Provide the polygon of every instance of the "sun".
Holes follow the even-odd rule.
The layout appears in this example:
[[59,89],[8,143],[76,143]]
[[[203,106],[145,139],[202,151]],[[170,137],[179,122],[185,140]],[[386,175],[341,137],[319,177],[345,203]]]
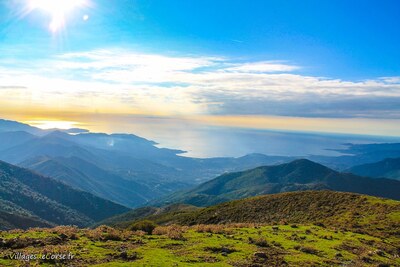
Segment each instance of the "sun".
[[87,6],[88,4],[88,0],[29,0],[29,9],[32,11],[37,9],[42,10],[50,14],[51,18],[51,22],[49,24],[49,28],[52,32],[56,32],[65,26],[65,22],[66,16],[69,13],[73,10],[80,7]]

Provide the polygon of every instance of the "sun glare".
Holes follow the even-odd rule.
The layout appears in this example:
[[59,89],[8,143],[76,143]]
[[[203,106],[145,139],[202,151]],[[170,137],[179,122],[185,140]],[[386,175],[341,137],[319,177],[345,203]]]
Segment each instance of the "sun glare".
[[39,9],[49,13],[51,17],[51,21],[49,25],[49,29],[53,32],[57,31],[65,26],[65,19],[66,15],[74,9],[87,5],[87,0],[33,0],[29,0],[30,10],[34,10]]
[[40,120],[36,120],[34,121],[25,121],[25,123],[43,129],[64,129],[62,130],[70,129],[75,127],[80,124],[78,122],[68,121],[54,121]]

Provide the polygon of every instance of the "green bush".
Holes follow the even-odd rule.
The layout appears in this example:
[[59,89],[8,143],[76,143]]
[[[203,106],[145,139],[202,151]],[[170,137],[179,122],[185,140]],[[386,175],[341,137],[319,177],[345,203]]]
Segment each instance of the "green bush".
[[130,230],[135,231],[143,231],[147,233],[148,234],[152,234],[153,230],[158,226],[153,222],[148,220],[145,220],[137,222],[133,223],[130,227]]

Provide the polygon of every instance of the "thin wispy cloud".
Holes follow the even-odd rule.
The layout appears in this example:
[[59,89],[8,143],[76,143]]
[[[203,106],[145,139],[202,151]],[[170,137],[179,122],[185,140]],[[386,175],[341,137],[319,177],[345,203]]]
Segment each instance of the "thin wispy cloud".
[[234,64],[234,66],[226,69],[228,71],[238,72],[249,73],[261,73],[282,72],[289,72],[294,71],[300,69],[300,67],[293,65],[283,63],[285,62],[273,61],[266,61],[264,62],[258,62],[239,64]]

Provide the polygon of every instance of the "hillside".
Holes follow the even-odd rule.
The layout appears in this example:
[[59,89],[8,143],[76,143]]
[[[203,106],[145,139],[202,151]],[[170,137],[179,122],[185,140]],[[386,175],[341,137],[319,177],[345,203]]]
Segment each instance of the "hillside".
[[208,206],[231,200],[244,198],[252,196],[292,191],[317,190],[327,189],[336,191],[351,192],[395,199],[400,199],[400,182],[388,179],[375,179],[353,175],[348,173],[340,173],[319,164],[305,159],[301,159],[289,163],[271,166],[266,166],[240,172],[224,174],[212,180],[202,184],[189,191],[181,192],[167,196],[154,204],[163,205],[173,203],[184,203],[199,206]]
[[[318,191],[289,192],[255,197],[232,201],[202,209],[181,211],[179,215],[175,213],[167,213],[155,214],[140,218],[135,220],[147,219],[162,224],[168,224],[175,223],[183,225],[213,224],[248,223],[273,224],[291,223],[310,224],[319,224],[336,228],[345,229],[376,236],[394,236],[399,235],[400,223],[400,201],[391,200],[350,193],[327,191]],[[119,225],[129,225],[133,221],[119,221]],[[122,214],[120,218],[125,218]]]
[[[114,222],[119,222],[118,229],[102,225],[91,229],[80,229],[66,226],[47,229],[33,229],[26,231],[0,231],[0,266],[15,266],[15,261],[9,257],[15,252],[32,253],[47,253],[57,246],[57,253],[70,253],[75,256],[67,261],[60,260],[32,260],[32,264],[43,266],[55,265],[88,266],[273,266],[366,266],[370,267],[399,266],[400,260],[398,256],[400,233],[400,202],[357,194],[327,191],[307,191],[283,193],[256,197],[234,201],[207,208],[197,208],[181,205],[159,208],[148,207],[139,209],[114,217]],[[145,232],[137,229],[137,225],[143,225],[143,221],[133,226],[131,219],[142,221],[144,217],[162,224]]]
[[2,214],[0,228],[5,229],[17,227],[25,228],[36,226],[47,226],[59,224],[68,224],[82,226],[86,226],[95,222],[114,215],[128,211],[129,209],[125,207],[95,196],[89,193],[74,189],[53,179],[39,175],[28,170],[11,165],[4,162],[0,162],[0,210]]
[[30,212],[11,202],[0,199],[0,229],[17,229],[26,228],[27,226],[34,227],[50,227],[55,225],[40,218]]
[[106,225],[114,227],[120,227],[124,228],[129,226],[133,221],[139,221],[143,219],[147,219],[155,222],[159,224],[167,223],[181,217],[184,214],[199,210],[200,208],[191,205],[179,204],[173,204],[173,205],[162,207],[144,207],[138,208],[122,214],[108,218],[95,224],[95,226]]
[[20,166],[28,168],[44,175],[49,176],[71,186],[93,194],[106,199],[131,207],[133,207],[146,202],[153,197],[151,189],[146,186],[131,180],[124,179],[117,175],[101,168],[96,165],[76,157],[71,157],[67,158],[63,157],[54,158],[44,157],[36,157],[21,163]]
[[327,226],[352,229],[357,229],[362,232],[367,232],[374,235],[379,233],[389,235],[397,235],[400,228],[400,202],[392,200],[376,198],[358,194],[327,191],[307,191],[303,192],[292,192],[270,195],[256,197],[224,203],[187,214],[177,219],[177,222],[190,225],[199,224],[238,223],[246,222],[274,224],[283,222],[290,223],[315,223],[320,222]]
[[390,158],[374,163],[355,166],[346,171],[353,173],[357,175],[364,176],[379,178],[383,177],[393,179],[400,180],[400,158]]
[[22,131],[10,132],[1,132],[0,130],[0,141],[1,139],[0,146],[0,151],[5,150],[14,146],[22,144],[35,139],[37,137],[27,132]]

